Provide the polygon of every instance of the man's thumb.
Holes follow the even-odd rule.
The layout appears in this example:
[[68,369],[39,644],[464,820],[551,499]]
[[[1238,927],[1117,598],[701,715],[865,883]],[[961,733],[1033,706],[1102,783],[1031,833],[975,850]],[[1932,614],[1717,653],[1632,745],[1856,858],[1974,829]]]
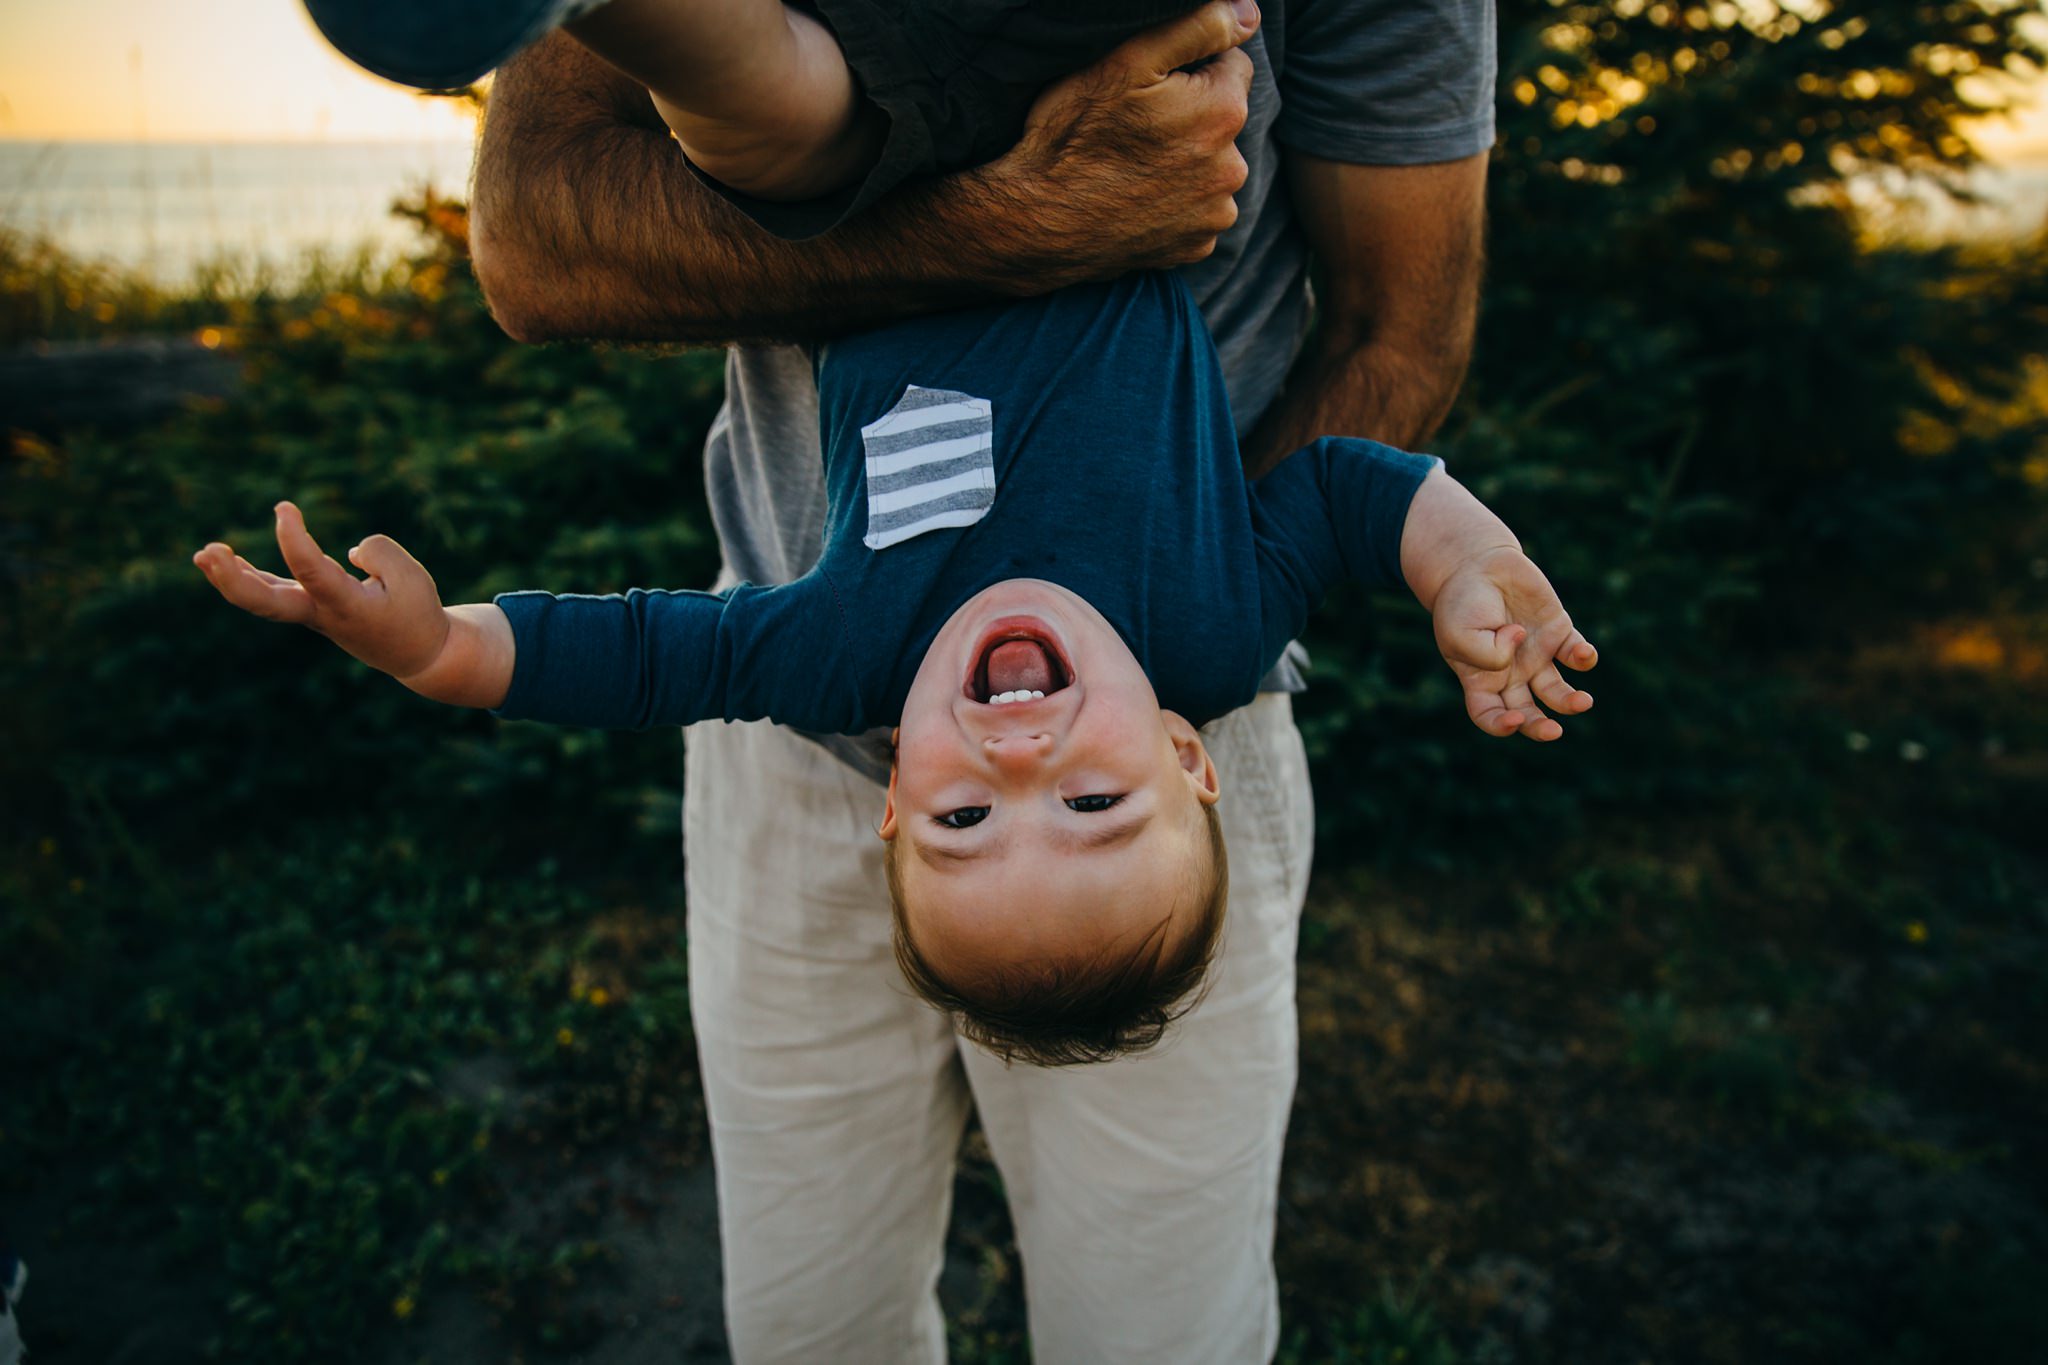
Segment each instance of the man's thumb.
[[1156,81],[1174,71],[1223,54],[1245,42],[1258,28],[1262,18],[1256,0],[1212,0],[1195,11],[1148,30],[1125,42],[1118,54],[1141,75]]

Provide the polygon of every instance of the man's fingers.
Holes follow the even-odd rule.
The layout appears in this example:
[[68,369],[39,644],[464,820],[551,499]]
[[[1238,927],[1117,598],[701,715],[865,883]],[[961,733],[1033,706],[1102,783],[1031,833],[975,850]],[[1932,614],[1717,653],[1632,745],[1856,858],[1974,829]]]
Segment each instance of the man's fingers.
[[1213,0],[1199,9],[1131,38],[1112,57],[1130,71],[1138,83],[1154,84],[1176,70],[1228,52],[1245,42],[1259,27],[1260,17],[1255,0]]
[[296,581],[318,603],[337,608],[345,607],[353,601],[360,584],[337,562],[323,553],[305,526],[302,515],[293,503],[285,501],[276,505],[276,533],[281,552]]

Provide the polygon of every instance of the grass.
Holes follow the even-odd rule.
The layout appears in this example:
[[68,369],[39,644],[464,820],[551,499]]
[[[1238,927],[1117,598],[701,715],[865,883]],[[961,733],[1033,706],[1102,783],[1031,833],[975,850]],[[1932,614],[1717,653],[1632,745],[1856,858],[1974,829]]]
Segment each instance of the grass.
[[599,1147],[631,1139],[696,1152],[702,1119],[681,1094],[693,1064],[676,918],[592,895],[588,883],[542,863],[510,878],[439,858],[399,828],[340,822],[280,847],[249,843],[178,874],[116,864],[95,877],[62,877],[63,851],[51,848],[7,894],[11,907],[47,906],[45,917],[9,916],[6,957],[28,971],[65,975],[72,988],[9,1011],[12,1034],[34,1080],[15,1094],[10,1171],[91,1170],[90,1192],[67,1218],[72,1227],[141,1238],[168,1258],[213,1266],[207,1297],[219,1309],[209,1349],[227,1358],[277,1358],[350,1337],[365,1321],[401,1324],[462,1278],[511,1300],[513,1287],[587,1258],[582,1245],[494,1248],[473,1234],[534,1146]]

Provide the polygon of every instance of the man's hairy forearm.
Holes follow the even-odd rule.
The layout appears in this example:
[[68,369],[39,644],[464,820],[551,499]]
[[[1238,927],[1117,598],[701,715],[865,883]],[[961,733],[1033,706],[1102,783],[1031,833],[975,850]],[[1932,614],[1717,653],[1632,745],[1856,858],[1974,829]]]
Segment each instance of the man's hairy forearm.
[[1474,338],[1483,256],[1485,162],[1481,154],[1458,162],[1410,167],[1357,167],[1297,155],[1288,162],[1290,185],[1305,233],[1324,266],[1318,331],[1288,377],[1287,385],[1244,446],[1247,471],[1255,476],[1325,434],[1364,437],[1413,450],[1429,440],[1448,414],[1467,371]]
[[592,337],[705,343],[816,338],[989,298],[1038,294],[1077,282],[1200,260],[1237,217],[1232,196],[1244,182],[1245,164],[1232,142],[1245,120],[1252,63],[1237,47],[1257,26],[1256,8],[1213,2],[1128,41],[1096,65],[1056,83],[1040,96],[1014,149],[984,167],[904,186],[823,237],[792,244],[762,230],[693,177],[642,89],[559,33],[499,71],[481,138],[473,197],[472,243],[477,271],[501,324],[522,340]]
[[988,223],[999,207],[971,173],[907,190],[825,238],[794,245],[767,234],[696,180],[641,89],[559,34],[508,65],[497,78],[477,155],[473,234],[478,271],[499,321],[524,340],[594,337],[698,343],[806,338],[992,296],[994,271],[970,223]]
[[1244,457],[1248,476],[1257,478],[1294,451],[1325,435],[1356,435],[1406,449],[1419,449],[1433,436],[1449,412],[1465,374],[1470,349],[1420,351],[1400,344],[1357,342],[1342,337],[1333,343],[1312,343],[1290,373],[1283,393],[1268,409],[1245,444]]

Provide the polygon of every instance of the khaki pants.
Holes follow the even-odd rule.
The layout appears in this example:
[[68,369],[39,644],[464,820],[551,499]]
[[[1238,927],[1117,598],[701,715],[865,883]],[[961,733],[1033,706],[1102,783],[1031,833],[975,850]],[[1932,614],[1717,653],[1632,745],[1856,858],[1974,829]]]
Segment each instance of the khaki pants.
[[685,826],[691,999],[716,1162],[729,1337],[735,1361],[918,1365],[946,1358],[936,1294],[957,1147],[972,1095],[1005,1183],[1023,1256],[1031,1338],[1038,1365],[1098,1361],[1233,1365],[1269,1360],[1279,1336],[1272,1245],[1281,1148],[1296,1075],[1294,952],[1313,834],[1305,759],[1286,696],[1269,694],[1204,731],[1221,778],[1231,877],[1229,918],[1210,993],[1157,1051],[1099,1066],[1051,1070],[1003,1065],[956,1039],[947,1019],[910,995],[894,965],[878,823],[883,792],[808,741],[768,724],[704,724],[689,729]]

